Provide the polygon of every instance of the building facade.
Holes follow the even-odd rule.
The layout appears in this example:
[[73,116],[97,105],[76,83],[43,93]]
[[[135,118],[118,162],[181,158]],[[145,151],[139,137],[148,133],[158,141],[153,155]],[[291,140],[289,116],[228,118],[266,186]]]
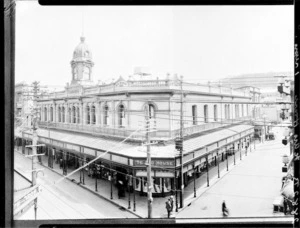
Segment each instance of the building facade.
[[[229,150],[240,148],[246,145],[251,148],[254,131],[248,120],[253,117],[253,91],[246,89],[235,89],[219,86],[195,84],[185,82],[176,75],[171,76],[167,74],[165,78],[150,79],[149,75],[138,71],[127,80],[121,77],[116,81],[109,84],[93,84],[92,77],[92,69],[94,64],[92,60],[92,54],[85,43],[85,39],[81,38],[80,44],[76,47],[71,61],[72,75],[71,83],[65,87],[64,91],[51,93],[38,100],[40,115],[38,135],[40,142],[45,144],[50,166],[54,159],[61,158],[77,167],[97,157],[99,158],[92,166],[102,169],[101,176],[105,176],[116,184],[121,180],[131,186],[133,190],[142,194],[147,193],[146,149],[143,145],[146,139],[145,132],[146,109],[149,109],[150,127],[151,151],[152,160],[153,194],[157,196],[162,196],[173,193],[178,186],[178,179],[181,174],[180,168],[182,159],[184,186],[188,185],[192,178],[198,176],[210,167],[225,159]],[[181,101],[183,109],[183,120],[184,151],[181,156],[175,149],[174,141],[180,134]],[[31,132],[23,132],[21,136],[24,154],[25,139],[30,141]]]

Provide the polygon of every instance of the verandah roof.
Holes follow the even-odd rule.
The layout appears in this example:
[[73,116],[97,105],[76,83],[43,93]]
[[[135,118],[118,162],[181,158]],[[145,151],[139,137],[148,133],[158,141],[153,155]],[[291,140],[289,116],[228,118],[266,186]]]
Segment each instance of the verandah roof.
[[[79,145],[85,147],[89,147],[101,151],[108,151],[125,156],[132,157],[147,157],[146,146],[140,146],[135,144],[124,142],[121,140],[115,140],[107,138],[102,138],[93,136],[89,136],[78,133],[79,134],[74,133],[55,131],[57,130],[50,130],[50,132],[46,129],[38,129],[38,136],[49,138],[67,143]],[[225,139],[232,136],[240,133],[254,128],[253,126],[247,125],[238,125],[230,128],[224,129],[214,132],[210,133],[186,140],[183,143],[184,153],[188,153],[211,144]],[[175,157],[178,153],[175,149],[174,143],[169,145],[151,145],[151,157],[170,158]]]

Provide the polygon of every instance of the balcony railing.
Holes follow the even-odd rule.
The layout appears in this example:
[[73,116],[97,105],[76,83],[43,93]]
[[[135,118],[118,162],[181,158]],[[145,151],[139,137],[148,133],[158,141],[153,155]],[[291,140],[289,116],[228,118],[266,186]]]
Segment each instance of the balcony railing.
[[[132,81],[122,81],[117,83],[113,83],[104,85],[98,85],[91,87],[86,88],[80,87],[76,87],[74,88],[70,87],[63,91],[48,94],[43,96],[42,100],[43,99],[65,98],[84,95],[89,95],[110,92],[134,91],[141,90],[166,89],[171,89],[180,90],[180,80],[154,80],[136,81]],[[251,92],[247,91],[235,90],[227,87],[215,86],[204,84],[199,84],[183,82],[183,91],[194,91],[208,93],[212,93],[229,94],[239,96],[244,96],[249,97]]]
[[[48,128],[78,132],[107,136],[117,137],[124,138],[131,136],[130,138],[136,140],[145,140],[145,131],[136,131],[135,129],[123,128],[113,128],[108,126],[98,125],[88,125],[69,123],[57,123],[40,121],[38,124],[39,127],[44,128]],[[184,136],[190,135],[222,127],[240,123],[245,122],[246,119],[249,119],[249,117],[243,117],[233,120],[223,120],[223,122],[211,122],[199,125],[192,126],[184,128]],[[178,137],[180,133],[180,129],[170,131],[166,130],[162,130],[156,129],[158,131],[150,132],[150,136],[152,140],[169,140]]]

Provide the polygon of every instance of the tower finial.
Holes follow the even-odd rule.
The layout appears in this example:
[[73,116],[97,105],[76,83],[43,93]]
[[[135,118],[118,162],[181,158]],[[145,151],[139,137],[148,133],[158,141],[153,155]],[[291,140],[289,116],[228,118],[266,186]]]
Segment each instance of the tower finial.
[[84,37],[84,10],[82,6],[82,37]]

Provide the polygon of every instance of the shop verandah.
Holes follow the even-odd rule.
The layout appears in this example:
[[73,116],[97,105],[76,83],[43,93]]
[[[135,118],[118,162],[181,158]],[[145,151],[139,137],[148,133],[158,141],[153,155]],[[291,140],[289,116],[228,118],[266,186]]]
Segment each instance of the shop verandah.
[[[81,179],[81,185],[93,192],[100,195],[104,198],[108,199],[125,208],[130,210],[143,217],[147,217],[147,197],[136,194],[130,193],[126,191],[124,196],[120,198],[118,196],[118,190],[116,186],[111,184],[110,180],[92,178],[94,177],[88,175],[88,173],[85,169],[84,173],[84,185],[83,182],[83,175],[80,179],[80,173],[76,172],[67,179],[74,180],[74,184],[79,184]],[[154,210],[153,211],[153,217],[156,218],[166,217],[165,201],[167,200],[168,196],[164,197],[154,198],[153,205]],[[203,190],[207,189],[207,175],[204,171],[195,181],[197,191],[203,189]],[[53,168],[48,166],[48,156],[42,156],[41,162],[44,166],[49,168],[63,176],[63,171],[64,170],[60,169],[59,163],[53,162]],[[190,198],[194,197],[194,187],[193,182],[185,187],[184,192],[184,199],[187,200]],[[211,166],[209,170],[210,182],[211,182],[218,177],[218,170],[217,166]],[[219,164],[220,172],[220,177],[222,177],[222,172],[226,172],[227,168],[227,160],[225,160]],[[233,156],[228,156],[229,171],[234,165]],[[241,149],[242,156],[242,160],[247,158],[245,149]],[[68,174],[74,170],[74,169],[71,165],[67,169]],[[21,146],[15,148],[19,148],[19,153],[21,153]],[[241,161],[237,159],[236,164]],[[248,153],[252,153],[253,152],[248,151]],[[200,195],[197,193],[197,197]],[[97,192],[96,189],[96,184],[97,186]],[[112,194],[112,200],[111,197],[111,192]],[[26,153],[27,155],[27,148]]]
[[[37,148],[37,153],[47,153],[49,167],[53,167],[53,162],[59,163],[64,175],[68,173],[67,168],[70,166],[77,168],[81,166],[86,166],[88,174],[99,178],[110,179],[114,180],[115,185],[117,185],[121,195],[123,195],[128,182],[131,188],[143,195],[147,192],[146,152],[140,150],[142,147],[129,143],[120,143],[119,150],[115,148],[116,141],[81,135],[76,135],[52,131],[50,138],[50,133],[45,130],[39,131],[39,143],[47,145],[46,146]],[[191,138],[187,138],[184,143],[185,151],[183,157],[183,173],[184,185],[187,186],[191,180],[205,174],[210,166],[216,166],[228,158],[226,157],[236,153],[240,144],[242,148],[251,144],[251,136],[253,136],[253,126],[240,125],[231,128],[222,130],[197,137]],[[180,161],[176,153],[173,144],[165,146],[151,147],[152,160],[155,164],[152,169],[153,183],[152,192],[154,196],[163,196],[172,194],[176,191]],[[24,149],[31,150],[24,145],[31,144],[31,135],[27,133],[22,134],[23,140],[17,139],[18,143],[23,145],[22,150],[24,154]],[[85,164],[96,157],[99,158],[93,163]],[[83,179],[83,171],[79,170]],[[175,177],[175,168],[176,170],[176,180]]]
[[[108,199],[120,202],[123,207],[128,208],[134,211],[139,210],[143,207],[147,208],[145,195],[143,189],[147,189],[147,181],[146,177],[133,175],[128,168],[117,165],[108,164],[100,160],[97,166],[90,165],[69,177],[79,184],[86,186],[92,191],[96,191],[100,194]],[[235,161],[247,155],[254,147],[254,143],[251,139],[250,135],[244,135],[244,136],[226,146],[227,150],[223,150],[218,156],[212,156],[208,159],[199,164],[197,169],[188,170],[186,165],[185,176],[185,180],[184,199],[191,194],[195,194],[198,188],[205,186],[209,186],[209,183],[212,178],[223,170],[227,170],[231,166],[235,164]],[[95,157],[85,155],[84,159],[77,154],[66,150],[53,150],[53,145],[47,144],[46,148],[41,146],[38,152],[47,154],[40,161],[46,166],[63,175],[66,175]],[[161,178],[154,178],[154,186],[156,185],[165,189],[165,194],[157,194],[161,197],[176,193],[175,178],[169,177],[169,184],[164,180],[161,187]],[[28,141],[23,140],[23,152],[25,154],[30,153],[30,148],[25,147],[25,143],[30,143],[30,138],[27,138]],[[233,148],[232,146],[237,145],[236,142],[242,142],[240,151],[237,147]],[[22,140],[17,139],[16,143],[20,148],[22,145]],[[246,148],[245,136],[249,138],[247,150]],[[155,200],[155,205],[162,200]],[[121,179],[122,185],[118,184]],[[145,188],[140,188],[142,186]]]

